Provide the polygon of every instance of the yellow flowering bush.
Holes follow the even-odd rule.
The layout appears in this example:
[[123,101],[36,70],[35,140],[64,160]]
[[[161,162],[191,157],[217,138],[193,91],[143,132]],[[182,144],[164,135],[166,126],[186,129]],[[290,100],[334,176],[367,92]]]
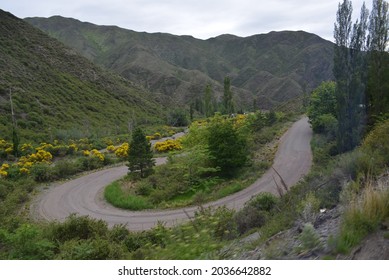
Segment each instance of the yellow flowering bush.
[[22,144],[22,145],[20,149],[22,152],[32,151],[33,149],[33,147],[31,143],[26,143]]
[[18,171],[22,174],[28,174],[30,169],[34,164],[39,163],[45,163],[50,164],[53,157],[51,153],[41,149],[34,153],[26,156],[22,156],[19,160],[17,164],[17,166],[21,169]]
[[84,156],[89,156],[90,155],[90,151],[88,150],[84,150],[83,153]]
[[9,150],[12,154],[13,148],[12,150],[13,145],[14,144],[10,143],[3,139],[0,139],[0,152],[5,151],[3,152],[9,153]]
[[247,115],[242,114],[238,114],[234,119],[234,124],[235,128],[241,127],[241,126],[245,124],[247,117]]
[[5,163],[0,167],[0,177],[6,178],[8,176],[8,172],[7,171],[9,168],[10,167],[9,164]]
[[26,174],[26,175],[30,173],[30,170],[27,168],[23,167],[21,168],[20,168],[19,172],[22,174]]
[[115,150],[115,155],[120,158],[124,158],[128,157],[129,147],[129,143],[126,142],[124,143]]
[[39,144],[41,145],[37,147],[36,148],[37,151],[44,150],[49,151],[47,150],[52,149],[55,147],[51,144],[47,143],[42,142],[44,143]]
[[182,148],[182,146],[180,140],[169,139],[164,141],[155,143],[154,149],[158,152],[166,152],[176,150],[181,150]]
[[105,159],[104,155],[96,149],[93,149],[90,153],[91,156],[94,157],[98,158],[100,161],[104,161]]
[[114,145],[110,145],[107,147],[107,151],[111,153],[115,152],[116,149]]
[[153,139],[157,140],[161,138],[163,136],[158,132],[156,132],[155,134],[154,132]]

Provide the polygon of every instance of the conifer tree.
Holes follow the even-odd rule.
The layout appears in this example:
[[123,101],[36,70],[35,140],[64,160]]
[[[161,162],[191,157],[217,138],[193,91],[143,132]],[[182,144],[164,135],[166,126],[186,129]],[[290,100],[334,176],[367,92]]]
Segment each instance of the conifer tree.
[[153,158],[153,154],[151,150],[151,145],[146,138],[145,134],[143,132],[140,128],[136,128],[133,133],[129,151],[128,156],[128,163],[129,171],[134,172],[140,171],[140,178],[144,178],[152,173],[152,169],[155,164],[155,162]]

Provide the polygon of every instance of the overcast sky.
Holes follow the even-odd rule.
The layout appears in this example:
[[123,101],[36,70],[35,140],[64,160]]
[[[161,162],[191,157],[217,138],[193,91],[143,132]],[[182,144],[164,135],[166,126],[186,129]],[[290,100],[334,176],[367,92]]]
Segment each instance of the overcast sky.
[[[78,0],[0,0],[0,9],[6,10],[21,18],[38,16],[45,17],[56,15],[73,18],[101,25],[113,25],[137,31],[156,32],[164,32],[179,35],[191,35],[197,38],[206,39],[228,33],[243,37],[255,34],[267,33],[271,31],[292,30],[302,30],[316,34],[326,39],[333,41],[333,30],[338,4],[341,0],[211,0]],[[355,17],[359,15],[363,0],[353,0],[353,5]],[[372,0],[366,0],[367,9],[371,10]]]

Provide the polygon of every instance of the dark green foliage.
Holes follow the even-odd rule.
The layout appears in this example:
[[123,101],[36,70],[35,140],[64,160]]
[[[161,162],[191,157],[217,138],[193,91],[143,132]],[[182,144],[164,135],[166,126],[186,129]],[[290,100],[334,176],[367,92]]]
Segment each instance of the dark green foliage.
[[234,218],[237,224],[238,233],[243,234],[251,229],[263,226],[267,221],[272,214],[279,200],[273,195],[269,193],[261,193],[247,202],[244,208],[238,212],[236,214]]
[[167,117],[167,124],[171,126],[178,127],[184,127],[188,125],[188,122],[187,115],[185,111],[186,110],[176,109],[171,111],[170,111]]
[[53,170],[49,164],[45,163],[37,163],[32,166],[30,171],[32,176],[36,182],[48,182],[53,180],[54,179],[54,175]]
[[210,117],[214,115],[215,109],[214,105],[215,101],[213,96],[212,87],[210,84],[208,84],[205,89],[204,100],[204,107],[205,115],[206,117]]
[[362,53],[365,47],[365,43],[367,26],[367,12],[364,5],[361,11],[360,21],[352,25],[351,19],[352,15],[352,6],[351,1],[344,0],[342,4],[339,4],[335,26],[334,35],[336,44],[335,48],[334,63],[334,73],[336,84],[336,89],[335,93],[337,102],[337,115],[338,123],[337,140],[339,152],[343,152],[351,150],[360,143],[364,131],[365,113],[365,100],[364,96],[366,84],[366,56]]
[[128,166],[130,172],[135,172],[140,171],[140,177],[142,178],[146,177],[152,173],[155,162],[153,158],[153,154],[151,150],[151,145],[146,138],[145,134],[143,132],[141,128],[136,128],[133,133],[129,151],[128,156]]
[[94,157],[82,157],[77,160],[79,165],[80,165],[81,169],[87,171],[96,169],[100,168],[104,166],[104,162],[99,159],[100,158]]
[[85,216],[79,217],[73,214],[69,216],[65,222],[61,223],[52,223],[49,228],[47,235],[50,240],[56,241],[62,243],[74,239],[91,239],[105,236],[108,232],[107,223],[101,220],[95,220]]
[[[68,159],[64,159],[54,163],[56,164],[52,167],[53,171],[55,177],[60,179],[62,178],[66,178],[70,176],[74,175],[81,171],[81,167],[78,163]],[[83,170],[91,170],[88,168],[92,167],[90,166],[87,168]]]
[[17,131],[16,127],[13,125],[12,131],[12,135],[13,151],[13,155],[16,157],[20,156],[19,146],[20,142],[20,140]]
[[232,123],[230,121],[219,118],[215,118],[208,128],[208,148],[213,163],[215,167],[219,167],[221,172],[225,176],[232,175],[236,170],[244,165],[248,158],[247,142],[234,128]]
[[9,259],[42,260],[49,259],[53,258],[54,254],[54,250],[55,246],[54,243],[46,239],[41,228],[35,225],[23,224],[14,231],[16,232],[8,232],[0,229],[0,250],[4,250],[7,251]]
[[272,211],[278,202],[278,198],[274,195],[270,193],[265,193],[267,192],[263,193],[262,193],[256,196],[249,201],[248,204],[258,210],[263,211]]
[[59,249],[60,253],[58,256],[59,259],[68,260],[114,260],[123,259],[125,256],[125,249],[120,244],[112,243],[109,240],[96,238],[97,239],[79,240],[73,239],[62,244]]
[[231,80],[228,76],[224,78],[224,85],[223,104],[223,113],[229,115],[235,112],[233,100],[233,96],[231,88]]
[[368,62],[369,65],[368,70],[367,99],[368,125],[369,123],[370,129],[374,123],[381,119],[388,119],[389,103],[389,95],[387,94],[389,90],[389,55],[387,51],[387,47],[389,39],[389,25],[388,2],[381,0],[374,0],[370,17],[368,51],[369,49]]
[[277,121],[277,117],[275,112],[274,110],[270,110],[269,112],[265,114],[266,120],[266,124],[267,126],[271,126]]
[[336,84],[333,82],[323,82],[320,86],[313,91],[310,97],[309,101],[309,105],[307,110],[307,114],[310,120],[311,125],[314,132],[319,133],[334,134],[336,131],[337,122],[336,115],[336,103],[335,90]]
[[249,205],[249,206],[244,207],[243,209],[236,213],[235,218],[236,223],[237,225],[237,229],[240,234],[244,234],[245,233],[251,229],[256,228],[263,226],[266,222],[269,214],[265,211],[260,211],[258,210],[254,207]]

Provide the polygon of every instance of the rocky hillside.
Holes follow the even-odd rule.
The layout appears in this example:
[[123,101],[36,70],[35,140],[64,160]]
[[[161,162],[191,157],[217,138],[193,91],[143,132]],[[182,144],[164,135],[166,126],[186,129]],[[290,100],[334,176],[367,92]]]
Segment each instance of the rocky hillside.
[[11,118],[10,91],[12,93],[15,116],[22,138],[41,140],[46,140],[48,136],[53,137],[75,137],[95,135],[100,136],[128,132],[128,124],[135,119],[139,122],[158,122],[163,113],[161,107],[152,95],[118,75],[100,68],[71,49],[31,25],[7,12],[0,10],[0,130],[2,139],[11,136]]
[[201,40],[188,36],[177,36],[169,34],[136,32],[112,26],[99,26],[69,18],[56,16],[49,18],[29,18],[25,20],[78,51],[87,58],[114,71],[154,92],[158,92],[172,97],[181,102],[190,102],[202,95],[206,84],[211,83],[214,87],[214,91],[220,96],[223,90],[223,78],[228,75],[232,78],[235,95],[235,102],[241,107],[251,107],[254,97],[261,108],[285,102],[313,89],[321,82],[332,78],[333,44],[315,35],[304,32],[274,32],[242,38],[231,35],[223,35],[206,40]]

